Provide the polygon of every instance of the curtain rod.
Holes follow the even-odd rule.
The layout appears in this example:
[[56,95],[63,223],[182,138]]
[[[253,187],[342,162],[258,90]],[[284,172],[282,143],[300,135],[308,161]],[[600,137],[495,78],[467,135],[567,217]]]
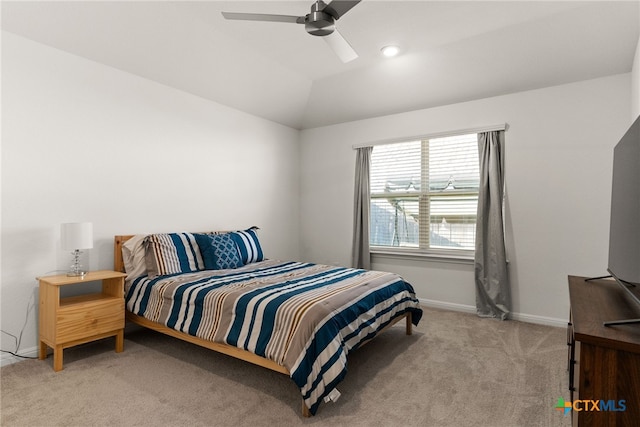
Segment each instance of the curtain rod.
[[356,149],[366,147],[372,147],[378,145],[384,145],[418,140],[431,139],[435,138],[453,136],[467,134],[502,130],[507,131],[509,127],[507,123],[502,123],[504,124],[457,130],[453,131],[441,132],[417,136],[413,136],[372,142],[352,145],[352,149]]

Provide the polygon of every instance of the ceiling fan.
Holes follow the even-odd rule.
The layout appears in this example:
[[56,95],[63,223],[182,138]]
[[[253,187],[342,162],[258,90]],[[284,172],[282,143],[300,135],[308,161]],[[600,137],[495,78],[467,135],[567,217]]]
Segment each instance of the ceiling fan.
[[348,62],[358,57],[358,55],[348,42],[340,34],[335,27],[335,22],[360,2],[360,0],[350,1],[334,0],[327,4],[320,0],[318,0],[311,7],[310,13],[304,16],[244,13],[222,12],[223,17],[230,20],[243,20],[258,21],[279,22],[304,24],[307,32],[312,35],[324,37],[323,39],[343,62]]

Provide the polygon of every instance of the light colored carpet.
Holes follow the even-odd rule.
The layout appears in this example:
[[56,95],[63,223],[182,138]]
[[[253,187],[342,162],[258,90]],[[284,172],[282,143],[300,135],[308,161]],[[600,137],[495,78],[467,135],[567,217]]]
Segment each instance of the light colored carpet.
[[568,398],[566,364],[567,349],[565,329],[516,322],[481,319],[472,314],[426,309],[423,319],[411,337],[404,334],[404,324],[393,327],[362,348],[349,355],[347,377],[338,387],[343,396],[335,403],[322,404],[316,416],[307,420],[301,416],[301,398],[293,382],[286,376],[150,331],[134,328],[125,334],[125,352],[118,354],[113,351],[114,341],[109,339],[65,350],[63,371],[56,373],[52,370],[52,356],[43,361],[29,360],[3,367],[0,371],[1,391],[1,426],[277,426],[290,425],[382,426],[569,426],[571,419],[553,408],[559,397]]

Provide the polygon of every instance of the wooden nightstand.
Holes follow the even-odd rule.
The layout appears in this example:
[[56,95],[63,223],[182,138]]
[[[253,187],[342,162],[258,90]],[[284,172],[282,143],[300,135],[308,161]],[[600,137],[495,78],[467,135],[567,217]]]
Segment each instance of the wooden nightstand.
[[[47,345],[53,349],[53,366],[55,372],[63,369],[63,349],[84,343],[108,337],[115,336],[115,352],[122,352],[124,347],[125,306],[124,293],[124,280],[126,274],[114,271],[92,271],[81,277],[72,277],[65,275],[39,277],[39,359],[46,359]],[[64,298],[60,298],[60,286],[102,281],[102,292]]]

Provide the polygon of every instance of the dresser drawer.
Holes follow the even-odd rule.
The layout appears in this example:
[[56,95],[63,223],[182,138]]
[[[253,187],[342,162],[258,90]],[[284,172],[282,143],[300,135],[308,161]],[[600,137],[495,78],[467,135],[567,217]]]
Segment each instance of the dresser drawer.
[[61,302],[60,308],[57,314],[56,325],[56,341],[62,343],[80,340],[91,336],[108,332],[124,328],[125,320],[124,321],[125,306],[124,299],[120,298],[106,298],[103,296],[98,299],[84,296],[79,298],[69,298]]

